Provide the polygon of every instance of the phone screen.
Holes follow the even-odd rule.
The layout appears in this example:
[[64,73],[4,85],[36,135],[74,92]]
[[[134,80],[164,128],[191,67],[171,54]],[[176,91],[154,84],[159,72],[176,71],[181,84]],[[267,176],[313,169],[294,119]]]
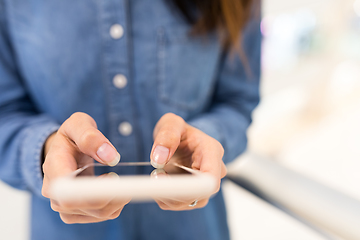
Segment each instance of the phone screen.
[[106,175],[110,173],[115,173],[119,176],[134,175],[146,175],[154,177],[162,175],[171,175],[186,174],[188,175],[193,173],[189,169],[179,165],[170,163],[166,165],[163,169],[157,169],[152,166],[149,162],[122,162],[117,165],[113,167],[108,166],[97,163],[90,164],[75,171],[75,177],[92,176],[97,176]]

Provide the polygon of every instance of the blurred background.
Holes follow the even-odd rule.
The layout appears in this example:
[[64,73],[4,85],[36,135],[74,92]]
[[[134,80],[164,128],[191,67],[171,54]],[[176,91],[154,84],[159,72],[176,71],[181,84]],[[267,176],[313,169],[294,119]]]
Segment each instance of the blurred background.
[[[360,44],[360,0],[263,0],[263,17],[261,28],[264,37],[263,46],[262,67],[263,71],[261,87],[262,101],[253,114],[254,121],[248,132],[249,140],[248,152],[269,158],[280,164],[360,201]],[[327,235],[322,234],[305,224],[229,181],[224,181],[224,189],[232,240],[265,239],[329,239]],[[29,195],[11,188],[0,182],[0,239],[24,240],[28,239],[29,209]],[[247,156],[245,153],[238,161]]]

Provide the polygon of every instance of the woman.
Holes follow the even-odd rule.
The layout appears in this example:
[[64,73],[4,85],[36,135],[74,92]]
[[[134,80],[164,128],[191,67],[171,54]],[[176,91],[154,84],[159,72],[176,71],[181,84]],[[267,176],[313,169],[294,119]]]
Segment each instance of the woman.
[[[129,202],[89,203],[61,203],[49,198],[49,186],[53,180],[72,171],[85,162],[94,160],[111,166],[118,162],[121,154],[122,161],[145,161],[150,157],[153,166],[161,167],[174,156],[190,161],[192,167],[214,175],[219,185],[226,172],[224,163],[231,161],[244,150],[246,143],[245,131],[251,121],[250,114],[258,102],[258,88],[260,57],[260,45],[259,18],[254,12],[255,6],[251,0],[173,1],[155,0],[151,1],[139,0],[76,0],[0,0],[0,178],[13,187],[30,191],[32,195],[31,239],[216,239],[229,239],[224,202],[221,192],[209,199],[197,199],[191,202],[162,202],[142,204],[126,204]],[[189,211],[167,211],[163,210],[193,210]]]

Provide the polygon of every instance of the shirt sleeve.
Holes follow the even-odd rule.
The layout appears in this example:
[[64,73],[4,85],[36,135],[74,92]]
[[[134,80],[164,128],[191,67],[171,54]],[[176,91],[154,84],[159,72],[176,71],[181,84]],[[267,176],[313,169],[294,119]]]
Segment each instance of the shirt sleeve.
[[252,111],[257,105],[259,101],[260,58],[261,50],[261,46],[260,17],[253,19],[247,24],[242,36],[242,48],[248,64],[248,69],[237,53],[230,52],[225,54],[223,60],[219,73],[215,94],[209,111],[196,118],[189,121],[189,124],[199,129],[218,140],[223,145],[225,152],[223,160],[226,164],[230,162],[245,150],[247,142],[246,131],[251,122],[251,115]]
[[18,70],[14,51],[10,42],[10,37],[7,27],[6,14],[4,2],[0,0],[0,179],[15,188],[28,190],[40,196],[42,184],[41,164],[42,148],[44,143],[49,135],[58,129],[59,125],[49,117],[37,111],[28,94]]

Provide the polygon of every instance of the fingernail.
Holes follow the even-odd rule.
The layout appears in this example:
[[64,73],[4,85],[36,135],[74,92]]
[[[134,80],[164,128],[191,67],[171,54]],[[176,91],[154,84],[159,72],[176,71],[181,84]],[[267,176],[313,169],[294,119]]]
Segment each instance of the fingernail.
[[114,172],[109,172],[107,175],[107,177],[115,178],[119,178],[119,175]]
[[164,169],[160,168],[156,168],[158,169],[153,170],[150,175],[152,178],[156,179],[167,176],[167,174]]
[[98,148],[97,153],[98,157],[109,165],[111,166],[115,166],[120,160],[120,154],[113,148],[107,143],[104,143]]
[[162,168],[164,167],[169,155],[169,149],[165,147],[161,146],[158,146],[154,149],[153,156],[151,163],[153,167],[158,168]]

